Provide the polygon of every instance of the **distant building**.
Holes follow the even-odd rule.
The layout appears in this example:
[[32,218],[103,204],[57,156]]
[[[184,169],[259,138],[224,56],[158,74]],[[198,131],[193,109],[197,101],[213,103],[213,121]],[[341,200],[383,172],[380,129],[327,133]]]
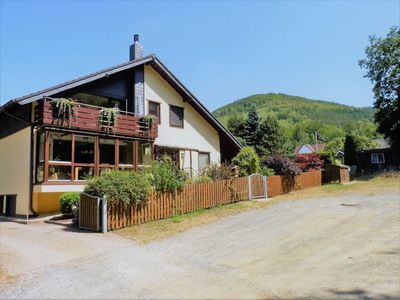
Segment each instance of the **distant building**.
[[391,148],[387,140],[381,139],[372,140],[377,146],[371,149],[368,149],[357,151],[358,161],[358,173],[367,173],[374,172],[386,169],[395,168],[400,168],[400,153]]
[[317,153],[323,151],[326,145],[325,143],[320,143],[322,144],[313,144],[315,145],[309,144],[304,144],[300,146],[297,146],[295,150],[295,155],[300,154],[308,154]]

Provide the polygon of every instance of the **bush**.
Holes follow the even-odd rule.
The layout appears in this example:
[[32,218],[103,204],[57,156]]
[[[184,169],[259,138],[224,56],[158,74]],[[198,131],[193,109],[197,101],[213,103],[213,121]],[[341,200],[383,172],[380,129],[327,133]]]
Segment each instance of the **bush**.
[[260,159],[253,148],[248,146],[241,149],[239,153],[232,159],[232,162],[239,167],[239,171],[241,176],[245,176],[260,172]]
[[274,170],[275,174],[279,175],[292,176],[297,175],[301,173],[300,169],[297,167],[293,160],[289,159],[289,158],[282,155],[274,155],[276,156],[264,157],[262,161],[262,165],[269,168]]
[[275,175],[275,174],[274,170],[267,167],[262,167],[261,170],[261,174],[265,176],[271,176]]
[[211,182],[212,180],[211,178],[205,175],[199,175],[201,176],[197,176],[187,179],[186,183],[188,184],[205,183]]
[[64,216],[73,217],[78,209],[80,197],[80,193],[78,192],[66,192],[61,195],[59,199],[60,201],[60,208],[61,212]]
[[107,201],[118,201],[127,204],[134,203],[138,204],[146,202],[149,195],[152,189],[148,178],[141,173],[137,173],[130,171],[121,171],[115,170],[100,176],[89,179],[85,188],[84,192],[91,195],[100,197],[107,196]]
[[232,176],[231,166],[226,164],[221,164],[213,163],[203,168],[200,173],[200,176],[205,176],[209,178],[214,181],[217,180],[226,180],[231,178]]
[[336,153],[330,150],[326,151],[325,150],[319,153],[320,155],[321,160],[325,161],[324,162],[324,167],[328,164],[334,164],[336,160]]
[[183,171],[174,166],[170,158],[165,156],[157,162],[153,162],[152,167],[146,170],[146,176],[156,191],[159,192],[173,191],[176,189],[182,189],[185,183],[186,175]]
[[320,155],[316,153],[312,153],[314,154],[300,154],[296,155],[295,161],[296,165],[302,172],[306,172],[314,170],[319,170],[323,167],[324,163],[324,161],[322,160]]

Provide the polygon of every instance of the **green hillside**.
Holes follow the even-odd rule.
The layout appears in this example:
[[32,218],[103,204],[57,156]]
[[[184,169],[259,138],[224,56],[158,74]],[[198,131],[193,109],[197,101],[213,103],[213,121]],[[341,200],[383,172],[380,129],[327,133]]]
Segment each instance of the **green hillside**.
[[316,130],[328,141],[338,137],[344,137],[347,132],[355,132],[371,138],[375,136],[375,126],[373,122],[374,109],[370,107],[358,108],[331,102],[310,99],[282,94],[267,93],[269,94],[260,94],[241,99],[218,109],[212,113],[225,125],[230,117],[246,117],[249,107],[253,104],[257,105],[257,110],[261,118],[271,114],[277,118],[285,136],[291,145],[313,142],[312,135]]

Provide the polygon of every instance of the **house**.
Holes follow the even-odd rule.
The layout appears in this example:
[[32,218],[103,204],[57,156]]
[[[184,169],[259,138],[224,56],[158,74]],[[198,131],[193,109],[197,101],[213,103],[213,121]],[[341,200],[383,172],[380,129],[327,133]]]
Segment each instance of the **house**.
[[313,144],[315,145],[309,144],[304,144],[300,146],[297,146],[295,150],[295,155],[300,154],[308,154],[317,153],[323,151],[326,145],[325,143],[320,143],[322,144]]
[[[207,164],[229,161],[241,147],[240,143],[172,73],[155,55],[143,55],[143,46],[139,41],[139,35],[134,35],[134,41],[129,50],[130,61],[22,97],[10,100],[0,108],[0,213],[23,215],[42,214],[59,210],[59,197],[61,193],[69,191],[82,191],[87,178],[115,169],[137,170],[150,165],[152,161],[164,155],[170,156],[175,164],[190,176],[195,176]],[[100,116],[111,111],[115,113],[105,122]],[[58,105],[67,105],[67,109],[63,109]],[[74,112],[65,115],[69,108]],[[117,110],[104,109],[117,107]]]
[[400,153],[391,147],[387,140],[383,139],[376,139],[372,141],[376,146],[371,149],[361,150],[357,152],[358,161],[357,172],[361,174],[369,173],[387,169],[399,169],[400,165]]

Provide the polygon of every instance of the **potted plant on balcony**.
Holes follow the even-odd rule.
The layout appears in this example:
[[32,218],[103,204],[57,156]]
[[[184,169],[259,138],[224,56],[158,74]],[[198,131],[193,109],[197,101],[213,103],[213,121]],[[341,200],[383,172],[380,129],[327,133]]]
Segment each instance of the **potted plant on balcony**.
[[113,107],[115,108],[102,108],[99,113],[99,122],[100,126],[101,126],[107,129],[107,130],[111,129],[116,126],[117,122],[118,114],[119,116],[119,111],[118,107]]
[[143,131],[149,131],[151,130],[153,125],[156,120],[156,117],[153,115],[148,114],[141,118],[142,125]]
[[61,120],[62,124],[65,122],[69,122],[74,118],[76,117],[76,101],[66,98],[56,98],[51,100],[52,110],[53,114],[53,118]]

